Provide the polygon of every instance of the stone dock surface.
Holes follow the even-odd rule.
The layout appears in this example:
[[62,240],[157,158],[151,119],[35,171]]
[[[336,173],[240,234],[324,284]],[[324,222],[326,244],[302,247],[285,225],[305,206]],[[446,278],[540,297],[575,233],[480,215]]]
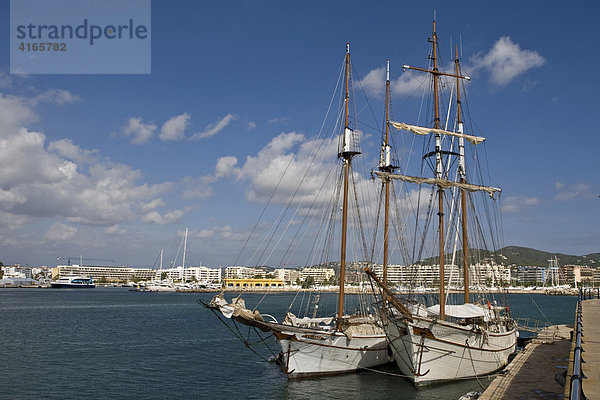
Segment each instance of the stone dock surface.
[[[572,327],[564,325],[549,326],[521,351],[516,356],[501,375],[497,376],[479,398],[480,400],[501,399],[562,399],[565,388],[557,381],[565,381],[564,374],[568,369],[571,346],[571,335]],[[575,318],[575,309],[573,314]]]

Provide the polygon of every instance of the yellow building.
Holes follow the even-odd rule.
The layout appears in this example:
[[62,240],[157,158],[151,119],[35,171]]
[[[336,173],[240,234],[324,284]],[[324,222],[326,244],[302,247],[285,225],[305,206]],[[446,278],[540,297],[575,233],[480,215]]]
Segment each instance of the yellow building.
[[257,288],[284,287],[284,281],[280,279],[250,279],[252,278],[244,279],[237,279],[228,278],[224,279],[225,288]]

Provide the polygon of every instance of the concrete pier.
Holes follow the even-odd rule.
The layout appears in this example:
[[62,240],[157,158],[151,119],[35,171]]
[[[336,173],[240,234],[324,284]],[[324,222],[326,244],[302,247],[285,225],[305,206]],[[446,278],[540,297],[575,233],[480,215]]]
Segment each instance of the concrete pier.
[[570,332],[572,328],[565,325],[548,327],[520,352],[507,367],[502,375],[496,377],[480,397],[479,400],[502,399],[562,399],[564,389],[560,381],[564,382],[564,374],[568,367],[569,355],[571,348]]

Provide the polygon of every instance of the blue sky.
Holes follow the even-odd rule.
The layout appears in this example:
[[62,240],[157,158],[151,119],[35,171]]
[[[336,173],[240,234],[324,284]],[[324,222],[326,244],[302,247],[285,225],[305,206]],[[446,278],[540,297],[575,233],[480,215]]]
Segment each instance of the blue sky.
[[[394,91],[392,112],[396,119],[412,122],[410,103],[416,103],[409,75],[402,76],[401,64],[425,66],[434,9],[445,61],[450,61],[450,43],[462,38],[464,72],[474,77],[467,90],[471,114],[482,133],[488,138],[487,151],[494,184],[503,188],[504,244],[579,255],[600,251],[600,192],[596,156],[599,140],[594,128],[598,106],[596,69],[599,62],[594,29],[600,8],[595,2],[436,2],[429,4],[399,2],[152,1],[152,74],[144,75],[9,75],[9,28],[0,31],[0,251],[1,262],[52,266],[59,255],[114,259],[116,265],[151,265],[162,247],[170,258],[176,253],[184,228],[189,226],[188,263],[216,266],[234,263],[273,186],[273,176],[251,163],[270,162],[297,152],[315,134],[344,55],[345,42],[350,41],[355,76],[371,97],[377,120],[381,121],[381,69],[390,58]],[[363,144],[367,159],[376,157],[378,136],[374,135]],[[0,2],[2,26],[9,27],[9,1]],[[282,143],[280,147],[270,142],[278,137]]]

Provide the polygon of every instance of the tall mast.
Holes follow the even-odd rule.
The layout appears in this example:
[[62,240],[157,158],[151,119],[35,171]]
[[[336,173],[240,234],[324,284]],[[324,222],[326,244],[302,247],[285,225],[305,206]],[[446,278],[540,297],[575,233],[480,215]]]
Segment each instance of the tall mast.
[[341,149],[338,153],[338,157],[343,159],[344,167],[343,197],[342,216],[341,248],[340,265],[339,295],[338,302],[338,317],[336,325],[338,331],[342,331],[342,317],[344,314],[344,294],[345,274],[346,252],[347,221],[348,207],[349,177],[352,157],[360,153],[354,146],[354,132],[349,126],[349,95],[350,73],[350,61],[349,42],[347,42],[346,49],[345,89],[344,108],[344,129],[342,137]]
[[[447,73],[438,71],[436,23],[434,19],[432,38],[429,40],[432,44],[432,52],[433,68],[432,70],[404,65],[402,69],[410,69],[430,73],[433,77],[434,109],[434,129],[440,129],[439,105],[438,80],[440,76],[446,76],[470,80],[470,77]],[[438,224],[439,242],[439,276],[440,286],[439,284],[440,309],[439,318],[445,320],[445,279],[444,228],[444,219],[443,206],[444,194],[443,187],[438,185],[438,212],[439,220]],[[435,173],[437,179],[443,179],[443,173],[441,141],[441,135],[436,132],[435,139],[436,172]]]
[[187,246],[188,228],[186,227],[185,235],[184,240],[184,246],[182,262],[182,284],[184,280],[185,268],[186,250]]
[[[385,109],[385,135],[381,150],[379,167],[379,171],[386,172],[393,172],[394,168],[391,163],[391,147],[389,144],[389,114],[390,92],[390,75],[389,60],[388,58],[386,68],[386,86]],[[383,179],[382,184],[385,191],[384,220],[384,237],[383,260],[383,282],[387,284],[389,249],[389,209],[390,187],[390,179]]]
[[[470,284],[469,269],[467,225],[466,202],[466,189],[461,189],[461,216],[462,238],[463,267],[464,285],[464,300],[465,304],[470,302],[469,289]],[[460,96],[460,82],[459,77],[460,69],[457,46],[455,48],[455,65],[456,81],[457,103],[457,121],[458,133],[462,134],[463,132],[462,112]],[[464,149],[464,138],[459,137],[459,165],[460,183],[466,183],[466,175]]]
[[[439,202],[438,206],[439,228],[438,226],[439,236],[439,293],[440,311],[439,316],[441,320],[445,320],[445,275],[444,232],[444,216],[443,209],[444,191],[442,187],[438,185],[438,198]],[[434,19],[433,23],[432,46],[433,72],[434,112],[434,129],[440,129],[439,107],[438,78],[437,41],[436,25]],[[443,179],[443,172],[441,146],[441,135],[436,133],[435,138],[436,172],[436,178]]]

